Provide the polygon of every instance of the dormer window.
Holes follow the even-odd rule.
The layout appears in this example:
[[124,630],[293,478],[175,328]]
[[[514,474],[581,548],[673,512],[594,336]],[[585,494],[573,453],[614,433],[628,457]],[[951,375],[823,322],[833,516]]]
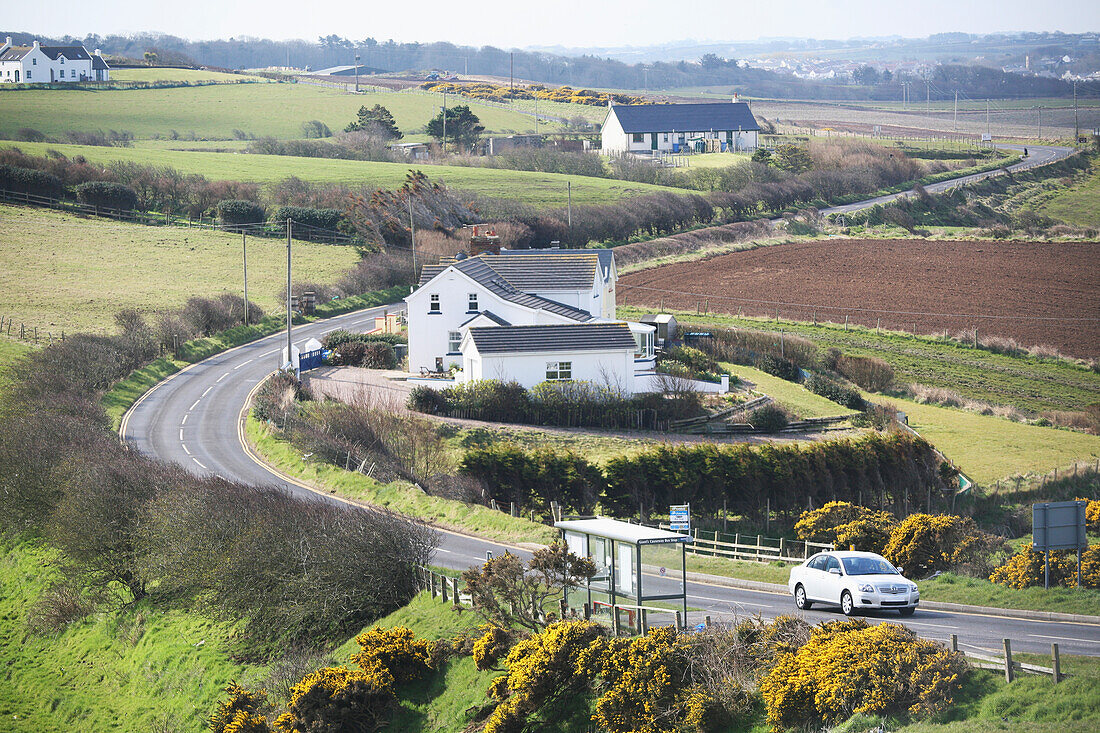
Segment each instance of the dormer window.
[[468,313],[475,313],[479,311],[478,300],[478,293],[468,293]]
[[440,300],[440,296],[438,293],[430,294],[430,302],[429,313],[441,313]]

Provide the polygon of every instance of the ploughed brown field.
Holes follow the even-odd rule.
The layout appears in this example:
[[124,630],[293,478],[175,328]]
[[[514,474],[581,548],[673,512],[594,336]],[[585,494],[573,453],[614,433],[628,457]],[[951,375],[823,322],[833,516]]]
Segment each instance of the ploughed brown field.
[[694,311],[703,307],[715,312],[775,317],[777,307],[781,319],[848,322],[919,333],[955,333],[977,327],[979,339],[989,336],[1011,337],[1023,345],[1048,344],[1067,354],[1082,357],[1100,356],[1100,242],[1083,243],[832,239],[766,247],[689,262],[671,264],[622,276],[619,283],[618,303]]

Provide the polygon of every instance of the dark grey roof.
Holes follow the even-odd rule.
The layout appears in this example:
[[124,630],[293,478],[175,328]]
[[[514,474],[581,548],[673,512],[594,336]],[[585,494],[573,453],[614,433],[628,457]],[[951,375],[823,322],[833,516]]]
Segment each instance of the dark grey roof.
[[759,131],[760,127],[746,102],[722,102],[716,103],[650,105],[624,105],[611,107],[609,114],[614,113],[625,133],[664,132],[678,131],[695,132],[737,130]]
[[439,265],[423,268],[419,284],[423,284],[455,262],[476,259],[484,262],[515,288],[522,291],[541,290],[569,290],[590,288],[594,281],[599,257],[594,250],[573,250],[544,249],[517,251],[505,250],[498,254],[484,254],[464,260],[449,258],[442,260]]
[[491,312],[492,311],[482,311],[472,316],[460,325],[460,328],[482,316],[487,318],[495,323],[499,326],[508,326],[512,324]]
[[92,53],[92,68],[95,70],[106,70],[110,68],[101,56]]
[[468,330],[479,354],[519,352],[562,352],[593,351],[635,348],[635,341],[626,323],[589,323],[579,324],[486,327],[475,327]]
[[600,265],[603,270],[609,273],[614,260],[614,251],[610,248],[601,248],[581,250],[560,250],[556,248],[534,248],[522,250],[503,250],[502,253],[511,254],[534,254],[554,252],[593,254],[597,256]]
[[[593,320],[591,315],[586,311],[539,296],[526,293],[516,288],[493,268],[489,266],[486,256],[478,256],[469,258],[448,264],[425,267],[422,272],[421,284],[424,284],[449,267],[453,267],[477,282],[494,294],[510,302],[536,310],[540,309],[580,322]],[[491,255],[494,259],[500,255]]]
[[51,59],[56,60],[62,55],[69,60],[86,60],[90,59],[90,55],[86,49],[82,46],[40,46],[40,50]]

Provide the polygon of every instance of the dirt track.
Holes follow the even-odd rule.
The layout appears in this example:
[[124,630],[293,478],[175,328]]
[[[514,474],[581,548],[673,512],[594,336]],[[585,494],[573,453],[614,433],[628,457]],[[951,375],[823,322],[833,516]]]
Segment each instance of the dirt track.
[[1081,243],[835,239],[775,246],[718,256],[701,261],[672,264],[623,276],[619,284],[619,304],[658,306],[663,301],[666,308],[695,311],[702,303],[716,312],[774,316],[778,306],[780,319],[844,321],[846,315],[854,323],[886,328],[930,333],[978,328],[979,337],[996,335],[1010,337],[1026,345],[1049,344],[1068,354],[1086,357],[1100,356],[1100,242]]

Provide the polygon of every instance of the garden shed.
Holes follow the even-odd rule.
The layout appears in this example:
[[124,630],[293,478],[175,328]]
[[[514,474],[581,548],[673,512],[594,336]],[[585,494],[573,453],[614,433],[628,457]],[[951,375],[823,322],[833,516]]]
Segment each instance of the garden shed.
[[678,323],[673,315],[664,313],[657,314],[648,314],[644,315],[639,319],[641,323],[651,325],[656,328],[656,343],[660,346],[664,346],[669,342],[676,338]]
[[[585,589],[588,607],[605,606],[611,611],[614,624],[618,629],[620,613],[626,612],[628,625],[635,626],[640,634],[648,628],[648,616],[652,613],[678,613],[680,624],[687,626],[686,561],[685,545],[691,538],[687,535],[603,517],[563,519],[555,523],[570,551],[579,556],[591,558],[596,566],[596,574],[588,580]],[[643,563],[662,565],[670,563],[672,559],[680,565],[680,579],[660,577],[643,582]],[[646,606],[647,602],[677,601],[681,609]],[[643,587],[654,588],[651,592],[644,591]]]

